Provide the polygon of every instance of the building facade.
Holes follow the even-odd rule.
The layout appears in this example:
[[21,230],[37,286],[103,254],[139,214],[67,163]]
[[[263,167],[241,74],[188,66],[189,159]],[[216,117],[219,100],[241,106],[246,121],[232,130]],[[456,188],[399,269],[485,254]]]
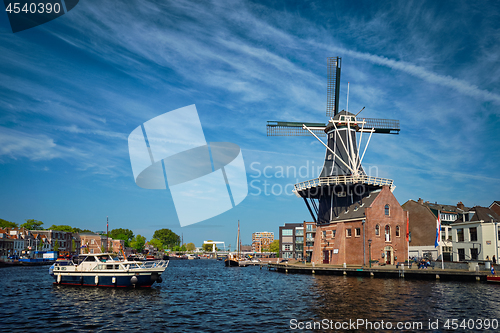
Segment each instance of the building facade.
[[452,239],[454,252],[453,261],[484,260],[491,260],[498,262],[500,243],[500,237],[498,225],[500,221],[500,215],[495,212],[491,209],[486,207],[473,207],[470,212],[473,215],[469,222],[460,219],[452,225]]
[[380,189],[373,191],[367,196],[350,206],[334,220],[326,225],[317,224],[316,229],[312,262],[316,264],[351,265],[368,265],[370,261],[382,264],[393,264],[399,261],[404,261],[407,257],[406,226],[407,212],[403,210],[388,186],[384,186]]
[[269,249],[270,245],[274,240],[274,232],[256,232],[252,234],[252,251],[258,253],[265,252],[269,252]]

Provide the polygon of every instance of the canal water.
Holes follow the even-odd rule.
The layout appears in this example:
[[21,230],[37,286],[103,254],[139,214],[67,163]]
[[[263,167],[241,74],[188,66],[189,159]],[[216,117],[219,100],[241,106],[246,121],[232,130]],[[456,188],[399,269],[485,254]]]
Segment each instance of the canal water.
[[298,331],[402,331],[413,332],[417,331],[452,332],[484,330],[494,332],[500,331],[500,286],[483,283],[469,283],[329,276],[318,276],[276,273],[260,267],[227,268],[218,260],[180,260],[171,262],[163,277],[163,283],[148,289],[115,289],[86,287],[56,286],[48,273],[48,266],[36,267],[14,267],[0,268],[0,332],[118,331],[135,332],[275,332]]

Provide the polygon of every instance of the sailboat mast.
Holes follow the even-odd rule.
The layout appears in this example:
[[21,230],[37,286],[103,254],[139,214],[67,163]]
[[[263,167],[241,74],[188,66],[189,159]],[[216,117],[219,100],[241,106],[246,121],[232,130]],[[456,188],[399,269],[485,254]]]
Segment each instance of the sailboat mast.
[[237,242],[237,250],[239,256],[240,253],[240,230],[239,219],[238,221],[238,227]]

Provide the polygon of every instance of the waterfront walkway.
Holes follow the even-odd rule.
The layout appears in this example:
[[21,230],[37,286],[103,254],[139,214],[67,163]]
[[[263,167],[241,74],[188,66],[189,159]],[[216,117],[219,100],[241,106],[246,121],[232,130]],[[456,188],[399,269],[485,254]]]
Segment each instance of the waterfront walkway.
[[278,264],[268,263],[268,269],[284,273],[308,274],[325,275],[339,275],[368,277],[391,278],[402,278],[409,279],[432,280],[463,281],[486,281],[486,277],[489,275],[489,271],[475,271],[452,269],[442,269],[438,267],[423,269],[418,269],[417,265],[413,265],[411,268],[393,265],[377,266],[370,268],[367,266],[351,266],[343,267],[340,265],[331,265],[323,264],[312,266],[309,262],[308,264],[298,263],[289,264],[285,263]]

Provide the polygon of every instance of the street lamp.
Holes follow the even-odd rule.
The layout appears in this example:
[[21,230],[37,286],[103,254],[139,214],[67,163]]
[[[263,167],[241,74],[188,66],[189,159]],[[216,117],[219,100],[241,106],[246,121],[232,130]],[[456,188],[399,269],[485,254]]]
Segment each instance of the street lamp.
[[372,239],[370,239],[368,240],[369,246],[369,268],[371,268],[372,260],[371,251],[371,247]]

